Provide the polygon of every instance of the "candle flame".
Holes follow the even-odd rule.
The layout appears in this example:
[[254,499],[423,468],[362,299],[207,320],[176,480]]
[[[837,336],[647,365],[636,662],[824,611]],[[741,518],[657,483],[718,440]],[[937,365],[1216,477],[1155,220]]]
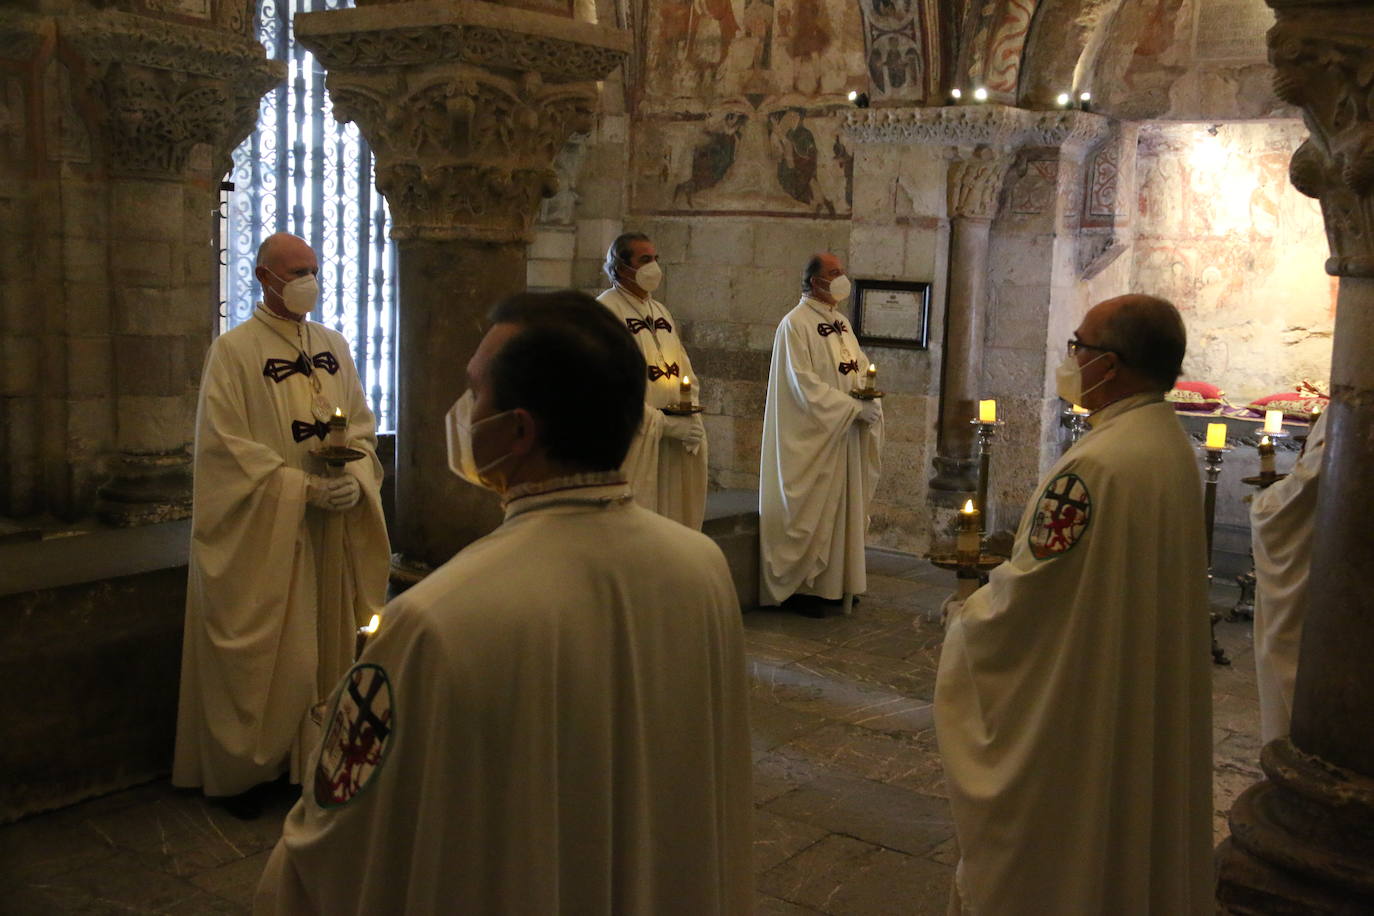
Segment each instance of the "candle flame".
[[1266,435],[1261,437],[1262,438],[1260,443],[1261,447],[1266,447],[1271,445],[1270,437]]
[[869,373],[876,373],[876,365],[870,362],[868,369]]
[[377,614],[373,614],[368,624],[362,628],[362,631],[370,635],[376,632],[380,623],[380,616]]
[[334,414],[335,418],[342,418],[343,416],[342,412],[340,407],[336,407]]
[[973,501],[970,497],[966,502],[961,512],[965,514],[971,514],[976,511],[974,507]]

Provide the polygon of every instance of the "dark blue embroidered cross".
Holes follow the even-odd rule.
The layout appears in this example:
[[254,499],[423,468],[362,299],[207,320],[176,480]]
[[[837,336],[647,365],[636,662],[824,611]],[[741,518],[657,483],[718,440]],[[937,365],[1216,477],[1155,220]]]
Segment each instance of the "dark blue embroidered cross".
[[311,375],[314,368],[324,369],[331,376],[339,371],[339,363],[330,350],[315,354],[308,362],[304,354],[300,354],[293,360],[277,358],[267,358],[262,375],[278,383],[295,374]]
[[330,430],[328,423],[320,421],[310,422],[293,420],[291,426],[292,435],[295,442],[305,441],[314,436],[324,441]]
[[651,331],[658,330],[672,331],[672,326],[665,318],[661,317],[654,319],[646,319],[642,320],[637,318],[632,317],[626,319],[627,326],[632,334],[636,334],[642,330],[647,330]]
[[837,320],[833,323],[818,323],[817,329],[821,336],[825,337],[831,334],[843,334],[848,328],[842,320]]

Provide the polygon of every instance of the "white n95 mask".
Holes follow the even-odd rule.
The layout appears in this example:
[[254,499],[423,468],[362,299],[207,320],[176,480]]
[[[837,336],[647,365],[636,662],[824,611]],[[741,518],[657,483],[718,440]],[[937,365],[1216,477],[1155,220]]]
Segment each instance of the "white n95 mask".
[[[1056,390],[1059,397],[1075,405],[1082,405],[1084,395],[1105,383],[1106,378],[1084,391],[1082,387],[1082,367],[1078,363],[1074,354],[1068,352],[1056,370]],[[1090,361],[1085,365],[1090,365],[1108,354],[1104,352]]]
[[838,303],[848,298],[851,292],[851,281],[847,275],[841,275],[830,281],[829,292],[832,298]]
[[[297,316],[307,315],[314,308],[319,296],[318,280],[314,274],[309,273],[284,283],[280,294],[284,305],[288,311]],[[271,274],[279,280],[283,279],[268,269]]]
[[652,261],[636,269],[634,282],[647,293],[652,293],[660,286],[663,275],[661,267],[657,261]]
[[447,454],[450,470],[456,475],[471,484],[500,493],[499,489],[483,475],[508,458],[509,454],[501,456],[481,467],[477,465],[474,455],[472,434],[476,427],[505,415],[508,411],[485,418],[475,424],[471,420],[471,413],[476,400],[471,389],[463,394],[445,416]]

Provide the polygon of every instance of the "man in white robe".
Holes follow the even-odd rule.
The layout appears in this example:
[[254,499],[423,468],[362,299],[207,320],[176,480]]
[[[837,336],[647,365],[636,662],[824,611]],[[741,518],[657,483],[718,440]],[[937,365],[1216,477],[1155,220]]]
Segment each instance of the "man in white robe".
[[256,913],[736,914],[749,912],[752,901],[750,752],[740,610],[724,557],[711,540],[635,504],[619,467],[642,414],[644,363],[624,327],[590,297],[569,292],[519,295],[493,310],[493,326],[468,365],[469,390],[449,414],[450,465],[463,477],[502,494],[506,521],[388,605],[379,630],[335,695],[311,775],[264,872]]
[[[233,797],[230,810],[251,817],[256,807],[247,792],[288,770],[294,783],[320,732],[309,711],[326,698],[351,662],[356,632],[384,603],[390,551],[380,501],[382,469],[375,453],[374,421],[344,338],[333,330],[305,319],[317,296],[315,255],[302,239],[282,233],[263,242],[256,271],[265,295],[251,319],[216,339],[209,349],[200,391],[194,458],[193,520],[173,784],[204,789],[207,796]],[[309,451],[325,444],[335,410],[346,419],[346,444],[366,456],[333,472]]]
[[1262,740],[1266,743],[1288,734],[1306,603],[1314,525],[1326,428],[1325,412],[1313,424],[1304,450],[1289,475],[1256,494],[1251,506],[1252,543],[1256,578],[1255,605],[1253,628]]
[[950,911],[992,916],[1024,914],[1195,914],[1212,913],[1210,651],[1204,524],[1197,458],[1165,396],[1176,378],[1187,340],[1183,324],[1173,305],[1150,296],[1124,296],[1097,305],[1084,316],[1058,375],[1060,396],[1090,408],[1092,429],[1044,475],[1022,517],[1011,557],[950,618],[936,681],[935,720],[961,856]]
[[665,306],[652,296],[663,276],[653,242],[643,233],[625,233],[616,238],[608,250],[603,269],[613,286],[596,297],[630,330],[646,362],[647,380],[643,421],[622,466],[639,504],[698,531],[703,524],[707,486],[708,455],[704,427],[700,415],[666,415],[662,409],[682,403],[682,380],[691,379],[690,399],[699,401],[700,384],[679,334],[678,326]]
[[883,427],[881,401],[855,399],[849,392],[864,387],[868,362],[838,305],[849,293],[849,280],[837,256],[828,253],[813,255],[802,275],[802,300],[781,321],[775,334],[765,410],[760,466],[761,604],[776,605],[797,594],[834,602],[866,590],[864,545],[870,504],[880,474]]

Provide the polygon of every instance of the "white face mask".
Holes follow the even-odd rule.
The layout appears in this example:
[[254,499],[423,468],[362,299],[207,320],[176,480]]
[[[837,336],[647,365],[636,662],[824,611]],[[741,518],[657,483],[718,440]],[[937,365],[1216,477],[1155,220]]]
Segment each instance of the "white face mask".
[[840,275],[829,282],[829,293],[836,303],[842,302],[850,296],[851,288],[851,281],[847,275]]
[[[289,281],[285,281],[281,291],[281,298],[286,309],[297,316],[304,316],[314,308],[319,296],[318,280],[314,274],[308,273]],[[269,269],[266,271],[279,280],[284,280]]]
[[474,393],[470,389],[456,402],[447,414],[445,420],[448,462],[450,468],[453,473],[471,484],[500,493],[502,489],[485,477],[486,473],[510,457],[508,453],[480,467],[476,463],[473,448],[473,433],[476,427],[505,415],[508,411],[485,418],[474,424],[471,420],[471,414],[475,401]]
[[652,261],[635,270],[634,282],[647,293],[652,293],[660,286],[663,275],[661,267],[657,261]]
[[[1056,389],[1058,396],[1074,405],[1083,405],[1083,396],[1106,382],[1105,378],[1085,391],[1082,387],[1082,367],[1078,363],[1075,355],[1069,352],[1056,370]],[[1085,365],[1090,365],[1109,354],[1103,352]]]

